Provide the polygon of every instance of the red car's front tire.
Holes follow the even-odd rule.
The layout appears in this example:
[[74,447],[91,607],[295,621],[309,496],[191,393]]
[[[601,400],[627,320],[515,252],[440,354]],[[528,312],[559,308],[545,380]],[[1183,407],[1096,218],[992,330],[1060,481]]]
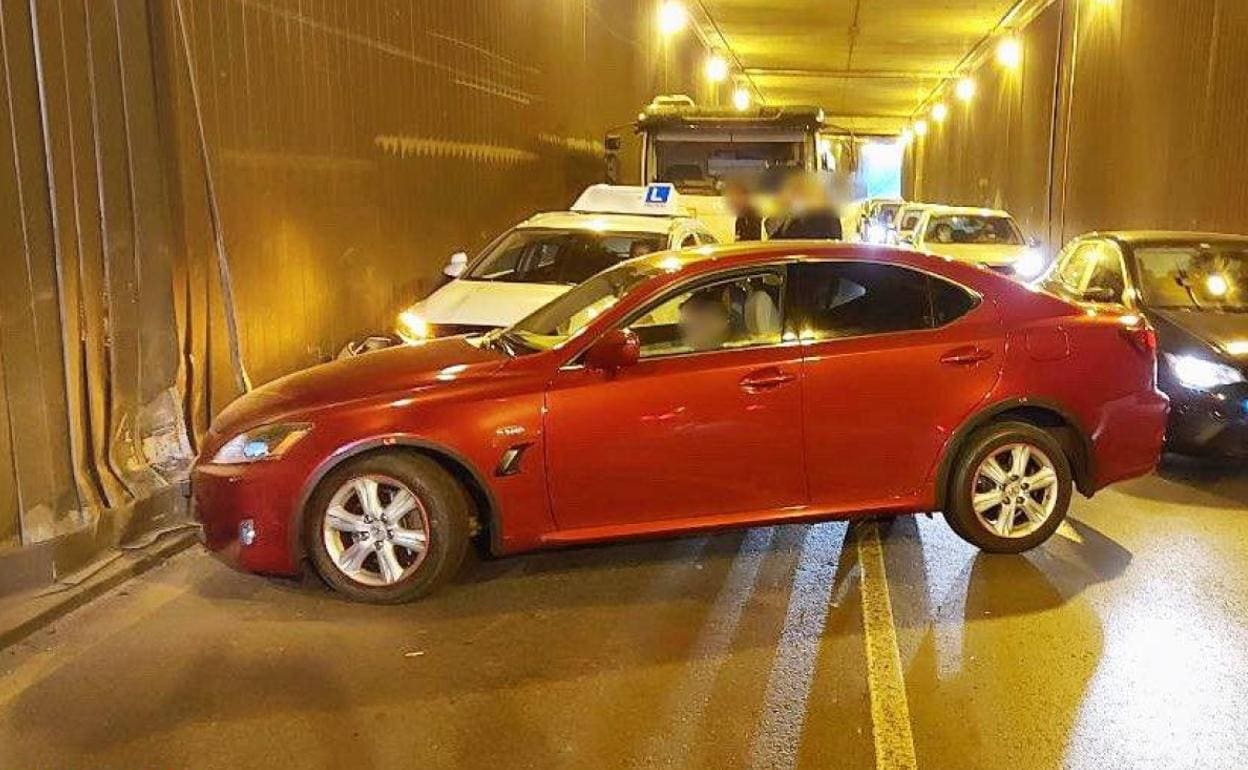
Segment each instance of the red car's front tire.
[[410,601],[429,594],[455,575],[467,551],[470,528],[470,510],[467,494],[453,476],[431,459],[413,453],[389,452],[371,454],[349,461],[328,473],[311,496],[305,515],[304,535],[307,552],[316,570],[331,587],[354,600],[390,605]]

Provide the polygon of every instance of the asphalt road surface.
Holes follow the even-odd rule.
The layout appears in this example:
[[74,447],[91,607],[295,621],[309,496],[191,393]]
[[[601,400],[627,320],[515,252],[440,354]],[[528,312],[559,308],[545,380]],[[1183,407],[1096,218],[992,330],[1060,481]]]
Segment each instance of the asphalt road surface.
[[938,517],[754,529],[683,539],[578,549],[475,563],[452,588],[420,604],[384,608],[349,604],[311,580],[281,581],[233,573],[195,548],[0,654],[0,768],[576,767],[939,768],[1243,768],[1248,753],[1248,469],[1169,462],[1161,473],[1075,502],[1071,521],[1049,544],[1023,557],[983,556],[956,538]]

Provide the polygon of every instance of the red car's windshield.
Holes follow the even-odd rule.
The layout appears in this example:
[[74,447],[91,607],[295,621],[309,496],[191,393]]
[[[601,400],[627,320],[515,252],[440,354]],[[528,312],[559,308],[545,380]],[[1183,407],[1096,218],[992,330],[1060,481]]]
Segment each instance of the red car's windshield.
[[595,318],[615,304],[638,284],[665,271],[677,270],[695,257],[683,257],[675,253],[664,253],[626,261],[600,273],[518,322],[505,332],[508,336],[518,339],[531,350],[546,350],[557,346],[577,335]]

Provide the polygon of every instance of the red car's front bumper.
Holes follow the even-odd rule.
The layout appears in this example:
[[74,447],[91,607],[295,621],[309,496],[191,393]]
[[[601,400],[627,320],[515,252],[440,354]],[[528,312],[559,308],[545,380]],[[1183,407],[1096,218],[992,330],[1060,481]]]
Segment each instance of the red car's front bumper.
[[[203,528],[203,542],[208,550],[231,565],[244,570],[270,574],[291,575],[299,572],[299,534],[291,530],[299,519],[294,515],[301,491],[301,485],[281,462],[260,462],[246,465],[197,465],[192,474],[192,490],[195,514]],[[255,540],[246,546],[239,541],[240,526],[247,519],[254,524]]]

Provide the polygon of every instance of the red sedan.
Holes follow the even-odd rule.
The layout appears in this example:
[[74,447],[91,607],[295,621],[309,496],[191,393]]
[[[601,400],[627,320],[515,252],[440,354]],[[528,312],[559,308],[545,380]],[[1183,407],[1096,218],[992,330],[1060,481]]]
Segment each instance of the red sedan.
[[574,543],[871,514],[942,511],[954,531],[983,550],[1014,553],[1030,549],[1051,536],[1066,514],[1073,487],[1088,496],[1110,483],[1150,472],[1159,456],[1168,403],[1156,389],[1155,334],[1138,316],[1091,313],[981,268],[909,251],[829,243],[775,242],[648,255],[606,270],[507,330],[387,350],[303,371],[261,387],[224,410],[206,437],[192,483],[207,547],[245,570],[294,574],[305,557],[334,588],[361,600],[398,603],[429,592],[454,574],[473,536],[484,537],[497,555]]

